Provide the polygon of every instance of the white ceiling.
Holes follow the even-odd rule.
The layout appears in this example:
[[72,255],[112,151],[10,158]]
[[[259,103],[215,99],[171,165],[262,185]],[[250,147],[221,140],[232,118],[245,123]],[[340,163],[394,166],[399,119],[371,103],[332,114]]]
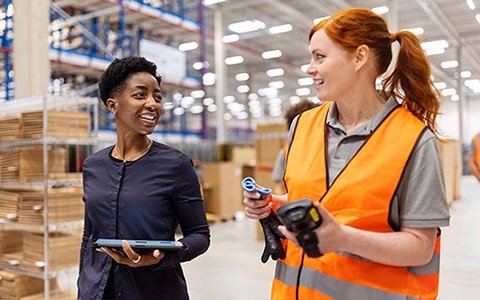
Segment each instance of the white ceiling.
[[[250,93],[266,87],[270,81],[284,80],[285,87],[278,90],[278,95],[282,100],[284,108],[288,105],[288,98],[294,95],[299,86],[296,80],[307,76],[299,68],[309,62],[308,43],[308,34],[314,19],[327,16],[340,9],[351,7],[361,7],[372,8],[380,6],[388,6],[390,10],[385,17],[389,22],[391,31],[395,31],[423,26],[424,32],[419,38],[423,41],[445,39],[450,46],[444,54],[429,56],[436,81],[446,82],[448,87],[458,89],[458,71],[469,70],[472,74],[471,79],[480,79],[480,25],[475,19],[475,15],[480,13],[480,0],[471,1],[478,6],[475,10],[470,10],[465,0],[312,0],[226,0],[225,2],[207,7],[205,16],[206,26],[206,56],[209,66],[205,72],[215,72],[214,36],[215,32],[215,10],[221,18],[223,23],[222,30],[225,35],[233,33],[226,28],[228,24],[249,19],[256,19],[266,23],[266,29],[259,31],[240,35],[240,41],[225,45],[225,56],[241,55],[245,59],[244,63],[225,67],[225,95],[233,95],[239,103],[247,104],[248,93],[239,93],[235,90],[239,84],[249,84]],[[201,41],[199,32],[190,32],[182,28],[163,23],[151,18],[142,17],[137,14],[128,13],[127,18],[130,22],[139,23],[160,33],[167,33],[175,38],[178,42]],[[58,6],[79,5],[91,11],[105,8],[112,5],[106,1],[96,0],[56,0]],[[294,27],[291,32],[274,35],[267,32],[269,27],[290,23]],[[260,56],[264,50],[280,49],[283,54],[280,58],[265,60]],[[267,69],[282,67],[286,71],[283,77],[268,78],[265,73]],[[461,60],[461,69],[442,69],[439,63],[451,60]],[[246,71],[250,76],[250,80],[241,83],[235,80],[234,75]],[[206,86],[207,97],[216,98],[215,86]],[[477,97],[470,89],[465,90],[467,99]],[[185,6],[191,6],[199,1],[183,0]],[[310,96],[315,96],[313,88]]]

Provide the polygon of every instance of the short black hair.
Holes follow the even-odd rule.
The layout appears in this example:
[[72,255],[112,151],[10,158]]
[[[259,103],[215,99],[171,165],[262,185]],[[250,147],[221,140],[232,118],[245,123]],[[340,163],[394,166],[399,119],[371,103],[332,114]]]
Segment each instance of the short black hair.
[[161,76],[157,74],[157,66],[143,57],[137,56],[129,56],[121,59],[117,58],[110,64],[102,75],[99,82],[99,88],[100,98],[106,106],[107,99],[112,97],[117,93],[122,90],[127,79],[133,74],[141,72],[147,72],[156,78],[159,86],[161,82]]

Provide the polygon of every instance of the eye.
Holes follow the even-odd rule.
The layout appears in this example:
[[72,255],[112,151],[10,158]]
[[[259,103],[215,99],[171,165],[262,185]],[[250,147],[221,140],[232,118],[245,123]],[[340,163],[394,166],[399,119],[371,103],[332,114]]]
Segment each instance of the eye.
[[146,96],[146,94],[142,92],[135,92],[133,95],[134,98],[137,99],[144,99]]
[[162,99],[162,96],[160,95],[154,95],[155,101],[160,103]]

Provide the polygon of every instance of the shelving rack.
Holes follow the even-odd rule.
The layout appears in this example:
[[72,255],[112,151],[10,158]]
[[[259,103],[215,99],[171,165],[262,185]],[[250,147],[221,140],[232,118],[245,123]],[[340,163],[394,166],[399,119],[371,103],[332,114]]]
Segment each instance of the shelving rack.
[[[50,299],[51,287],[50,280],[56,278],[62,270],[61,268],[54,270],[50,268],[50,234],[62,232],[76,231],[83,226],[83,218],[55,223],[51,222],[49,199],[51,191],[61,187],[76,187],[81,186],[81,180],[76,175],[70,180],[68,175],[61,179],[51,179],[50,162],[49,152],[51,148],[78,145],[89,146],[91,151],[96,151],[98,128],[98,99],[89,97],[58,97],[50,95],[13,100],[4,103],[0,109],[0,118],[13,118],[22,113],[35,112],[42,112],[42,137],[21,139],[21,135],[18,139],[6,140],[0,140],[0,154],[10,151],[32,147],[41,147],[43,159],[43,173],[40,180],[12,179],[5,180],[0,175],[0,189],[27,190],[38,192],[43,192],[43,202],[37,209],[43,212],[43,224],[21,222],[20,220],[14,221],[4,218],[0,219],[0,231],[14,230],[28,233],[43,234],[43,265],[39,265],[37,269],[23,266],[21,262],[0,262],[0,269],[11,271],[16,273],[43,279],[45,299]],[[78,137],[75,126],[66,129],[62,127],[63,132],[60,137],[50,131],[52,124],[48,121],[50,111],[70,111],[89,115],[93,121],[88,129],[88,137]],[[66,175],[69,171],[66,163],[64,160]],[[78,255],[81,249],[77,248]],[[83,210],[79,213],[83,214]]]

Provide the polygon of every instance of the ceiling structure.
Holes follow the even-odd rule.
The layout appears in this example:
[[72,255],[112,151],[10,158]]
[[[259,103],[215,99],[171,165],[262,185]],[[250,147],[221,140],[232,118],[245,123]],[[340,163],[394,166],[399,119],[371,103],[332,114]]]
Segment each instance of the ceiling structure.
[[[208,33],[215,33],[214,22],[215,11],[220,11],[225,27],[225,34],[231,34],[227,27],[231,23],[251,19],[259,20],[266,24],[266,29],[241,35],[237,42],[226,45],[226,56],[241,55],[245,58],[244,64],[226,66],[227,88],[225,94],[239,95],[235,90],[240,83],[235,81],[235,73],[244,72],[250,73],[250,91],[255,92],[273,81],[282,80],[286,86],[278,91],[282,98],[293,96],[299,87],[298,79],[307,76],[299,67],[309,63],[307,35],[315,19],[327,16],[340,9],[351,7],[365,7],[371,9],[385,6],[389,8],[389,12],[383,15],[389,23],[391,32],[421,27],[425,31],[418,37],[424,42],[443,40],[449,44],[444,53],[429,56],[436,83],[445,83],[447,99],[453,94],[456,101],[460,95],[459,82],[460,71],[470,71],[462,74],[469,84],[480,78],[480,25],[475,18],[480,12],[480,8],[470,9],[465,0],[345,0],[305,0],[301,1],[287,0],[258,0],[242,1],[229,0],[208,7]],[[269,27],[281,25],[287,23],[293,25],[293,30],[289,32],[273,35],[268,32]],[[266,60],[260,56],[264,50],[281,49],[282,57]],[[266,69],[282,67],[285,71],[284,77],[268,78],[265,73]],[[449,61],[459,61],[460,67],[442,68],[441,63]],[[464,90],[467,98],[478,97],[469,87]],[[475,6],[480,6],[480,1],[471,1]],[[315,96],[313,88],[309,96]],[[214,56],[214,52],[210,52],[210,57]],[[443,89],[443,85],[438,86]]]
[[[384,6],[388,7],[388,13],[383,14],[390,26],[391,32],[421,27],[424,32],[418,36],[424,42],[444,40],[448,45],[444,53],[429,56],[435,81],[444,92],[446,101],[478,98],[480,94],[475,93],[472,85],[480,80],[480,25],[475,16],[480,13],[480,0],[300,0],[227,0],[205,7],[205,38],[203,42],[198,31],[190,30],[150,18],[139,18],[138,14],[126,15],[130,22],[141,22],[144,27],[160,33],[167,32],[176,39],[178,44],[185,42],[197,41],[200,45],[205,45],[206,67],[202,72],[215,74],[217,69],[222,69],[224,90],[216,90],[220,74],[216,75],[217,84],[206,84],[205,89],[207,98],[212,98],[218,105],[221,100],[216,98],[227,96],[228,101],[238,104],[233,113],[226,108],[224,113],[231,114],[233,120],[252,119],[249,104],[252,100],[252,94],[257,95],[257,102],[264,102],[263,106],[272,108],[264,110],[264,114],[273,114],[273,118],[281,119],[291,97],[303,92],[299,97],[308,97],[315,98],[315,92],[311,84],[303,85],[298,80],[309,76],[300,68],[309,63],[308,34],[316,19],[328,16],[338,10],[351,7],[363,7],[371,9]],[[252,32],[238,34],[237,42],[215,44],[216,37],[234,34],[227,25],[246,20],[258,20],[265,24],[265,28]],[[104,0],[55,0],[59,6],[80,5],[92,11],[105,9],[111,6]],[[231,65],[222,64],[222,68],[218,67],[218,59],[241,55],[243,63]],[[291,31],[278,34],[271,34],[268,29],[285,24],[291,24]],[[281,50],[281,57],[264,60],[262,53],[268,50]],[[266,70],[282,68],[284,72],[283,76],[267,77]],[[441,63],[457,60],[461,65],[451,68],[442,68]],[[274,96],[262,96],[264,92],[273,90],[266,87],[277,86]],[[240,73],[248,73],[248,79],[239,81],[234,78]],[[192,6],[199,1],[183,0],[184,4]],[[280,110],[274,109],[267,104],[270,100],[276,106],[280,105]],[[462,88],[461,80],[466,82],[473,88]],[[217,51],[218,47],[224,48],[222,55]],[[188,95],[189,90],[184,88],[183,95]],[[238,114],[242,110],[248,113]],[[181,86],[174,89],[181,91]],[[469,4],[476,7],[469,8]]]

